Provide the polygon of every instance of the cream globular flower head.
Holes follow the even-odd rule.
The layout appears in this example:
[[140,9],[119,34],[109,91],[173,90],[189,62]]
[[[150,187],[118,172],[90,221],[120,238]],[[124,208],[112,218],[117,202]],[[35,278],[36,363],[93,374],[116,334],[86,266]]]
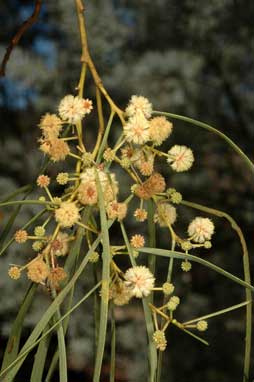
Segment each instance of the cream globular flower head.
[[127,287],[124,281],[120,280],[118,280],[110,287],[110,291],[109,291],[111,299],[112,299],[115,305],[121,306],[129,303],[130,300],[133,296],[131,292],[130,288]]
[[60,174],[59,172],[56,178],[56,180],[60,185],[64,185],[67,184],[69,178],[69,174],[65,172],[61,172]]
[[146,118],[150,118],[152,113],[152,105],[148,99],[142,96],[133,95],[130,100],[125,112],[128,117],[132,117],[138,113],[139,112],[141,112]]
[[48,113],[43,116],[42,117],[40,121],[39,126],[46,140],[47,139],[52,139],[57,138],[62,129],[62,120],[55,114],[50,114]]
[[131,246],[134,248],[140,248],[144,246],[145,242],[144,236],[139,234],[134,234],[136,235],[133,235],[130,241]]
[[206,331],[208,327],[208,325],[207,321],[203,320],[199,320],[201,321],[198,321],[196,326],[197,330],[202,331]]
[[158,204],[156,213],[154,217],[154,221],[158,223],[161,227],[166,227],[175,223],[177,216],[176,210],[174,206],[173,206],[169,203],[162,203]]
[[134,266],[136,267],[129,268],[126,272],[124,276],[125,280],[125,284],[130,290],[133,296],[140,298],[148,296],[151,292],[154,287],[155,279],[153,275],[147,267],[143,266]]
[[80,184],[79,188],[78,189],[78,194],[77,194],[79,202],[84,205],[94,205],[96,204],[98,200],[98,196],[97,189],[96,185],[94,181],[87,181],[87,182]]
[[17,243],[22,244],[26,242],[28,238],[28,234],[26,230],[20,230],[16,231],[14,235],[14,239]]
[[139,208],[137,209],[136,209],[134,213],[134,217],[135,217],[137,221],[142,222],[143,222],[147,219],[147,215],[148,215],[146,210],[144,209]]
[[194,160],[194,158],[193,153],[191,149],[185,146],[175,145],[168,152],[169,157],[168,157],[167,161],[175,172],[183,172],[188,170],[192,167]]
[[20,278],[21,274],[21,270],[20,268],[16,266],[13,266],[9,268],[8,273],[9,277],[14,280],[18,280]]
[[32,281],[37,283],[41,283],[45,281],[48,276],[50,271],[48,265],[40,258],[38,258],[30,263],[27,268],[27,277]]
[[210,240],[212,236],[214,233],[214,224],[209,218],[197,217],[189,224],[188,229],[188,234],[193,241],[199,243],[203,243],[208,240]]
[[85,184],[89,182],[91,186],[93,182],[94,188],[95,186],[97,190],[96,173],[96,171],[100,182],[100,183],[105,201],[107,203],[116,199],[116,197],[119,191],[118,183],[117,181],[114,173],[107,173],[101,170],[92,167],[86,169],[80,174],[81,184]]
[[50,183],[50,178],[46,175],[42,175],[44,174],[40,175],[37,178],[36,182],[38,186],[39,187],[41,188],[48,187]]
[[67,278],[67,274],[64,269],[64,268],[58,266],[52,269],[51,269],[47,279],[48,279],[48,281],[53,288],[57,288],[59,287],[59,283]]
[[127,141],[132,143],[141,145],[149,141],[150,136],[149,133],[149,123],[148,121],[142,112],[137,112],[135,115],[130,118],[128,122],[124,125],[123,130],[125,136]]
[[165,333],[161,330],[156,330],[153,334],[153,341],[157,349],[161,351],[165,351],[167,345],[167,341],[165,335]]
[[118,221],[120,221],[124,219],[127,213],[127,204],[125,203],[121,203],[114,201],[113,201],[109,203],[107,207],[107,214],[109,219],[118,219]]
[[63,120],[71,124],[74,124],[79,122],[83,119],[85,115],[91,112],[92,108],[92,104],[89,104],[89,100],[85,100],[77,96],[76,97],[72,95],[66,95],[61,101],[59,105],[59,114],[62,119]]
[[150,139],[156,147],[162,144],[170,135],[172,131],[173,127],[172,123],[167,120],[164,116],[159,116],[151,119],[149,123],[149,129]]
[[61,139],[56,138],[49,141],[49,149],[47,154],[50,156],[51,160],[55,162],[65,160],[66,156],[70,153],[70,149],[67,143]]
[[79,221],[80,217],[79,210],[75,203],[73,202],[67,202],[67,201],[61,203],[59,208],[55,210],[55,218],[58,223],[63,227],[71,227],[76,223]]
[[57,235],[57,236],[50,244],[50,253],[55,256],[62,257],[60,256],[65,256],[68,254],[69,248],[69,238],[68,234],[63,232],[59,232]]

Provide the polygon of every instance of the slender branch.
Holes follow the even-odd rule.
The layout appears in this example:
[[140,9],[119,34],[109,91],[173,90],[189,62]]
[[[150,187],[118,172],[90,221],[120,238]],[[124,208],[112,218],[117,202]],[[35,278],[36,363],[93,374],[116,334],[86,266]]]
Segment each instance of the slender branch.
[[36,0],[34,10],[32,14],[20,27],[17,33],[15,34],[6,50],[6,52],[2,61],[0,68],[0,77],[5,76],[6,66],[12,52],[15,47],[19,42],[19,41],[28,28],[32,26],[37,20],[41,9],[42,4],[42,0]]
[[112,110],[115,111],[122,123],[125,124],[124,115],[123,117],[123,112],[114,102],[104,87],[101,79],[96,69],[90,54],[88,46],[84,14],[85,8],[83,4],[82,0],[75,0],[76,4],[78,18],[80,31],[80,35],[82,48],[81,63],[87,63],[95,83],[97,87],[104,96],[108,102]]

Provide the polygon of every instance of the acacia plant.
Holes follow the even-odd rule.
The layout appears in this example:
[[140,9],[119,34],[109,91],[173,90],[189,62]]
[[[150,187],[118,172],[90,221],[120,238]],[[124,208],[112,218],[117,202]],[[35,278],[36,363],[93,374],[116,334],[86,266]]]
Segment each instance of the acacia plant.
[[[93,294],[98,296],[100,307],[96,320],[96,350],[93,375],[93,382],[99,382],[108,332],[108,322],[111,321],[111,359],[110,382],[115,381],[115,346],[117,331],[114,319],[114,306],[131,304],[135,298],[142,302],[147,335],[147,348],[149,364],[149,382],[160,382],[163,362],[163,353],[167,347],[167,340],[170,336],[170,327],[174,326],[202,344],[208,345],[203,333],[208,329],[208,321],[214,317],[242,307],[246,308],[246,330],[243,381],[249,381],[251,342],[252,294],[254,288],[251,284],[247,246],[240,227],[227,213],[185,200],[180,193],[169,185],[170,172],[179,173],[190,170],[194,162],[194,154],[190,148],[180,144],[170,146],[170,137],[174,130],[172,122],[175,118],[218,135],[239,154],[247,166],[247,170],[254,174],[254,165],[233,141],[215,128],[184,116],[154,110],[149,100],[141,95],[132,95],[125,110],[120,109],[105,89],[93,62],[88,48],[82,0],[75,0],[82,49],[80,77],[73,94],[64,95],[58,106],[55,114],[46,113],[37,124],[41,132],[39,147],[46,159],[34,184],[23,187],[2,200],[0,207],[15,206],[23,207],[28,204],[38,204],[42,210],[15,232],[11,229],[17,214],[15,210],[6,226],[2,228],[1,251],[2,256],[14,241],[19,244],[21,252],[23,243],[32,241],[33,257],[26,263],[10,264],[9,276],[18,284],[20,277],[26,277],[30,283],[12,329],[5,352],[0,375],[1,381],[8,382],[14,381],[27,356],[33,349],[37,349],[31,371],[31,382],[50,381],[54,371],[58,366],[60,382],[67,382],[67,369],[65,337],[72,312]],[[181,322],[177,313],[182,298],[178,293],[178,282],[173,276],[174,267],[180,266],[183,272],[191,272],[193,262],[201,263],[205,271],[209,268],[245,288],[246,300],[229,307]],[[226,219],[236,233],[241,244],[243,255],[243,278],[239,278],[195,254],[195,250],[201,248],[204,252],[212,247],[212,238],[216,231],[212,216]],[[53,300],[22,346],[20,340],[25,316],[39,288],[43,289]],[[97,279],[81,300],[73,305],[73,297],[77,283],[89,268],[88,263],[92,263]],[[175,220],[181,220],[177,210],[179,205],[197,210],[197,216],[189,223],[184,236],[175,229]],[[89,152],[84,133],[93,119],[98,126],[93,148]],[[168,270],[162,283],[156,279],[156,266],[162,257],[168,258]],[[45,368],[51,337],[53,332],[57,333],[57,348],[49,368]],[[47,174],[47,167],[60,161],[67,171],[59,172],[53,180]],[[133,235],[129,234],[124,222],[127,215],[139,223],[140,230]],[[168,249],[160,249],[155,237],[163,230],[168,232]],[[95,90],[95,99],[88,95],[84,87],[88,72],[92,77]],[[118,168],[117,174],[125,173],[130,179],[131,187],[122,184],[111,167]],[[113,125],[117,132],[118,140],[109,147],[108,138]],[[118,225],[122,236],[117,244],[111,230],[112,225]],[[168,177],[163,176],[156,168],[164,161]],[[31,190],[37,190],[37,199],[28,199]],[[129,266],[123,266],[119,258],[124,256]],[[123,188],[127,198],[121,200]],[[23,195],[22,200],[14,200],[18,195]],[[147,254],[141,261],[139,253]]]

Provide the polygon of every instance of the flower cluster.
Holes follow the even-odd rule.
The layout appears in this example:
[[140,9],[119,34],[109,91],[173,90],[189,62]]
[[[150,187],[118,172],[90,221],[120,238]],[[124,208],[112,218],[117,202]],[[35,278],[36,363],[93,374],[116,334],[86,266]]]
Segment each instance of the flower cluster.
[[[188,273],[193,265],[189,260],[189,252],[197,248],[211,249],[211,240],[214,233],[214,224],[209,218],[196,216],[190,223],[185,235],[176,233],[175,228],[181,217],[177,207],[183,202],[182,195],[173,188],[167,188],[167,176],[156,169],[158,158],[164,158],[172,170],[178,173],[189,170],[193,165],[194,157],[191,149],[185,146],[176,145],[163,151],[158,149],[169,138],[173,131],[172,123],[162,115],[154,116],[152,105],[146,97],[133,95],[124,113],[123,134],[113,148],[107,147],[103,139],[98,135],[97,144],[102,139],[103,148],[96,145],[92,152],[87,151],[82,133],[82,121],[93,109],[92,101],[78,96],[67,95],[59,102],[58,115],[46,113],[41,119],[39,125],[42,135],[39,141],[41,150],[54,162],[68,159],[75,163],[71,172],[62,171],[56,174],[55,179],[43,173],[38,176],[36,183],[41,194],[37,202],[43,205],[47,214],[46,218],[30,232],[22,228],[16,231],[13,239],[20,245],[31,240],[35,257],[25,265],[11,265],[8,274],[14,280],[18,280],[24,270],[31,281],[45,286],[52,291],[58,291],[68,278],[65,268],[65,260],[69,253],[71,242],[81,237],[87,247],[90,248],[95,238],[104,246],[105,235],[100,236],[101,230],[105,229],[105,218],[108,231],[112,224],[118,224],[122,233],[123,245],[111,245],[115,237],[110,237],[110,251],[100,253],[99,247],[90,251],[87,261],[91,267],[100,267],[108,255],[110,266],[109,279],[102,281],[101,298],[110,299],[116,306],[123,306],[131,302],[133,298],[144,299],[158,291],[163,295],[163,306],[157,307],[150,302],[155,331],[152,337],[156,350],[165,351],[167,344],[165,332],[170,323],[185,331],[188,326],[177,321],[175,315],[180,305],[180,297],[172,295],[176,287],[169,278],[161,287],[155,285],[155,275],[147,266],[139,263],[139,252],[145,251],[146,237],[144,233],[147,219],[149,225],[157,223],[157,229],[168,232],[172,248],[182,252],[181,270]],[[110,168],[112,164],[116,165],[131,178],[132,183],[128,198],[120,202],[124,186],[117,180],[116,175]],[[132,213],[136,224],[142,223],[142,233],[134,233],[129,239],[124,227],[124,221],[134,201],[136,206]],[[133,266],[125,270],[118,266],[117,255],[128,255]],[[201,332],[207,329],[207,321],[201,320],[191,327]]]

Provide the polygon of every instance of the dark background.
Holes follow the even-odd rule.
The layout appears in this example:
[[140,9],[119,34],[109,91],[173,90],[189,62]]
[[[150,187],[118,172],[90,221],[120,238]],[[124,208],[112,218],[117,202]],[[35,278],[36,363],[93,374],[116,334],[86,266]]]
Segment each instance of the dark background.
[[[254,1],[214,0],[210,1],[192,0],[128,0],[88,0],[86,16],[90,50],[107,89],[117,104],[124,108],[132,94],[142,94],[151,100],[155,109],[186,115],[211,124],[230,136],[253,161],[254,157],[254,107]],[[70,0],[45,1],[38,21],[22,38],[9,61],[5,78],[0,79],[0,105],[1,125],[0,148],[0,190],[2,195],[34,180],[43,156],[37,149],[38,123],[43,112],[55,112],[60,99],[66,94],[75,92],[80,70],[80,45],[74,3]],[[176,121],[174,125],[174,133],[169,144],[186,144],[194,150],[195,164],[190,173],[173,175],[162,167],[162,171],[167,177],[167,184],[181,192],[184,198],[225,211],[232,215],[243,229],[252,259],[253,255],[254,221],[253,176],[241,159],[221,139],[202,129]],[[196,382],[237,382],[241,380],[244,344],[244,309],[209,321],[209,331],[204,335],[210,343],[209,349],[177,330],[169,330],[167,352],[163,369],[163,381],[182,382],[191,379]],[[175,282],[183,303],[178,317],[192,318],[244,301],[244,289],[196,264],[190,274],[184,274],[176,267]],[[135,305],[116,309],[117,325],[118,381],[145,381],[146,365],[145,334],[141,306]],[[93,363],[92,300],[73,315],[68,340],[70,374],[70,382],[89,380]],[[14,282],[7,277],[8,264],[18,257],[29,255],[30,247],[22,254],[15,244],[1,259],[1,303],[0,312],[2,345],[9,332],[11,322],[24,293],[28,281]],[[215,218],[216,232],[212,249],[202,256],[233,273],[243,278],[241,252],[237,237],[227,222]],[[0,57],[20,24],[33,12],[34,2],[9,0],[0,6],[1,31],[0,36]],[[26,320],[27,331],[36,322],[45,308],[41,301],[49,302],[41,292]],[[178,210],[180,230],[184,231],[195,212],[182,207]],[[30,207],[22,210],[16,223],[18,227],[35,213],[36,208]],[[158,266],[158,279],[164,280],[166,261],[162,260]],[[94,90],[89,79],[84,94],[94,99]],[[88,143],[93,139],[93,122],[86,132]],[[167,232],[160,236],[159,246],[167,245]],[[6,218],[11,209],[4,209],[2,218]],[[104,374],[107,382],[107,364],[106,360]],[[84,293],[82,284],[79,293]]]

